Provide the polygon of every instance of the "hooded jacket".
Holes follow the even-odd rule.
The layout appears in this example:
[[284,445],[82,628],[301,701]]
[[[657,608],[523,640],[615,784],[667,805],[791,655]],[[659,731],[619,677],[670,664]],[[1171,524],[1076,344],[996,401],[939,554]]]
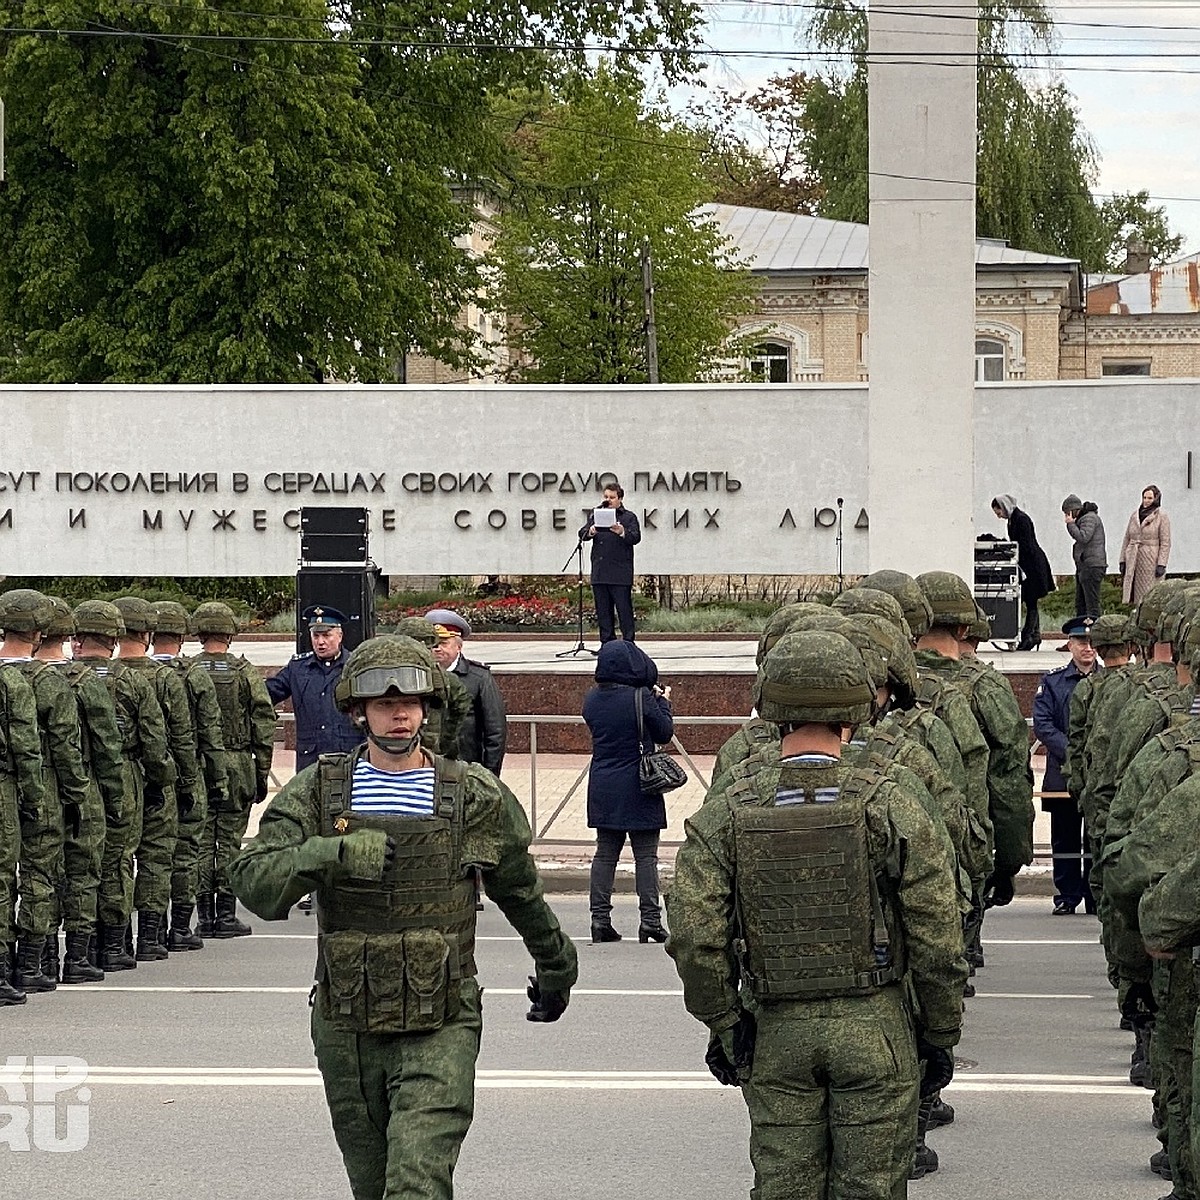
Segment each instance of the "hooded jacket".
[[1085,567],[1107,569],[1107,560],[1104,525],[1098,515],[1097,505],[1089,501],[1083,503],[1079,514],[1074,522],[1066,525],[1067,531],[1074,541],[1073,556],[1076,568]]
[[[674,732],[670,702],[650,690],[657,681],[657,666],[636,643],[613,639],[600,647],[595,674],[596,684],[585,697],[582,713],[593,738],[593,755],[589,771],[587,809],[588,827],[627,830],[663,829],[667,824],[664,797],[641,794],[637,770],[642,753],[669,741]],[[635,698],[641,692],[645,741],[639,746]]]

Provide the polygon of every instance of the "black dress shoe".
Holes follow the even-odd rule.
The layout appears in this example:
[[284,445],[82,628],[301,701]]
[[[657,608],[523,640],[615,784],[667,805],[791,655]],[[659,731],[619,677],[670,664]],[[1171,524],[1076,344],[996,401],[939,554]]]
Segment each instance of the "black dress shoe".
[[1076,905],[1063,901],[1059,901],[1053,906],[1052,915],[1073,915],[1076,910]]

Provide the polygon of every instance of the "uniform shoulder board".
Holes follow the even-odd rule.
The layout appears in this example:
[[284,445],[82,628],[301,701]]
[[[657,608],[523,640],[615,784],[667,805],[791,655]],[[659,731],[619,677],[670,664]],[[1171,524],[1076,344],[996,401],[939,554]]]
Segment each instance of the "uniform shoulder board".
[[467,660],[474,666],[486,671],[490,672],[492,668],[488,664],[472,660]]
[[291,662],[297,662],[307,660],[314,657],[314,652],[310,651],[305,653],[297,653],[292,656]]

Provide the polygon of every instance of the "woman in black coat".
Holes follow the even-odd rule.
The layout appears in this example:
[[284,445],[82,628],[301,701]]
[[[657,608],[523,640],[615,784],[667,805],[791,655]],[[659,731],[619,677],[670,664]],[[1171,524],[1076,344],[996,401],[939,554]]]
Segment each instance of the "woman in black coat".
[[[595,673],[596,685],[585,697],[582,714],[594,740],[587,795],[588,826],[596,830],[597,844],[591,867],[590,896],[592,942],[617,941],[622,936],[611,926],[611,896],[618,859],[628,835],[635,860],[635,880],[640,912],[639,941],[666,941],[661,919],[657,855],[660,832],[667,824],[664,797],[640,792],[638,767],[643,750],[669,741],[674,733],[668,689],[657,688],[657,669],[653,661],[633,642],[612,639],[600,647]],[[643,712],[644,742],[639,744],[635,699],[640,693]]]
[[1021,596],[1025,609],[1025,620],[1017,650],[1035,650],[1041,643],[1038,601],[1055,590],[1056,585],[1047,557],[1038,542],[1032,519],[1018,507],[1014,497],[1006,494],[995,497],[992,502],[992,510],[999,519],[1006,520],[1009,540],[1016,542],[1018,550],[1018,563],[1021,573]]

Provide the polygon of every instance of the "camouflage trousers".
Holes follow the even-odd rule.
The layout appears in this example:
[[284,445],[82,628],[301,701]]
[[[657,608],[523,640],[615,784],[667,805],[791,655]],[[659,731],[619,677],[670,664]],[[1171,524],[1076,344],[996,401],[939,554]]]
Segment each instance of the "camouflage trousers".
[[96,925],[101,863],[106,833],[104,805],[97,784],[89,781],[87,801],[77,809],[73,805],[64,811],[63,880],[60,911],[55,914],[54,928],[61,922],[68,932],[90,932]]
[[166,912],[170,901],[172,868],[177,836],[178,816],[176,797],[174,787],[166,787],[162,804],[152,805],[144,803],[141,835],[135,851],[136,871],[133,894],[133,908],[159,913]]
[[228,795],[223,804],[208,807],[199,846],[198,893],[229,892],[228,865],[240,848],[245,835],[256,792],[256,780],[253,756],[247,751],[227,752]]
[[335,1134],[355,1200],[452,1200],[453,1171],[473,1116],[475,1065],[479,1049],[482,1024],[480,992],[474,979],[460,983],[462,1005],[458,1014],[437,1031],[423,1034],[358,1034],[338,1031],[313,1008],[312,1038]]
[[17,786],[13,777],[5,773],[0,773],[0,953],[5,952],[4,947],[14,940],[16,932],[14,902],[17,883],[17,865],[19,857],[21,827]]
[[869,996],[769,1004],[760,1009],[752,1075],[742,1089],[751,1121],[750,1152],[755,1174],[752,1200],[892,1200],[905,1196],[917,1129],[919,1071],[911,1013],[902,988],[894,985]]
[[1181,1200],[1198,1200],[1197,1185],[1191,1146],[1191,1126],[1193,1095],[1193,1030],[1197,1009],[1197,998],[1190,958],[1186,955],[1155,965],[1156,975],[1164,971],[1169,976],[1165,994],[1160,1000],[1153,1040],[1168,1057],[1170,1074],[1170,1087],[1164,1090],[1168,1124],[1168,1148],[1173,1178],[1172,1193]]
[[19,866],[19,904],[16,923],[18,936],[38,938],[48,935],[57,925],[60,892],[63,884],[63,812],[59,796],[56,777],[51,770],[43,770],[45,803],[39,812],[22,811]]
[[200,847],[207,817],[207,800],[205,784],[201,777],[192,789],[190,806],[180,805],[178,812],[178,828],[171,868],[170,895],[172,902],[182,904],[195,904],[198,889]]
[[134,851],[140,839],[142,822],[143,782],[140,767],[127,759],[123,765],[124,794],[120,813],[106,813],[107,825],[105,843],[101,861],[101,873],[97,909],[98,922],[107,925],[124,925],[130,917],[133,900],[133,882],[132,865]]

